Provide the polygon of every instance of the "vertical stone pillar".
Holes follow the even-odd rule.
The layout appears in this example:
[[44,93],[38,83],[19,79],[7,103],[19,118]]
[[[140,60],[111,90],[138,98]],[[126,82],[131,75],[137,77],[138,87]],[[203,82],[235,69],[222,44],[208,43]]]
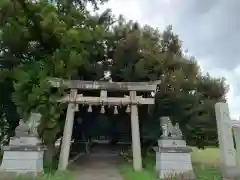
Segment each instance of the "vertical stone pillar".
[[220,150],[220,158],[221,164],[222,174],[224,178],[233,178],[236,167],[235,151],[234,147],[232,133],[232,129],[231,120],[229,114],[229,109],[227,103],[224,103],[220,102],[215,104],[215,109],[217,124],[218,134],[218,138]]
[[141,148],[140,135],[139,126],[138,109],[137,104],[134,104],[134,102],[136,99],[136,91],[130,91],[130,98],[133,103],[131,106],[131,123],[132,139],[132,143],[133,161],[133,167],[135,171],[141,171],[142,169],[142,165]]
[[234,126],[233,128],[234,132],[234,136],[235,140],[237,153],[238,171],[240,171],[240,126]]
[[76,101],[77,95],[77,89],[71,89],[69,101],[66,117],[64,129],[63,135],[62,144],[60,152],[59,162],[58,169],[61,170],[66,170],[67,166],[68,166],[68,162],[70,150],[72,134],[73,125],[74,121],[74,113],[76,108],[74,102]]

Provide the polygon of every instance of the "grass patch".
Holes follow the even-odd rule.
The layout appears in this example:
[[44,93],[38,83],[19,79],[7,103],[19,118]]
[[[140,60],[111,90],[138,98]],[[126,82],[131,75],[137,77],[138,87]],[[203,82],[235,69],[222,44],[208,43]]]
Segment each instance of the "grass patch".
[[124,163],[120,168],[121,175],[122,175],[124,180],[156,180],[157,176],[157,174],[155,172],[155,155],[153,154],[149,154],[148,156],[143,159],[143,171],[139,172],[134,171],[132,166],[132,162]]
[[53,175],[44,175],[37,178],[35,179],[38,180],[75,180],[76,178],[75,174],[73,172],[67,171],[63,171],[65,172],[57,172]]
[[123,165],[120,169],[122,175],[124,179],[125,180],[156,180],[155,165],[155,156],[151,155],[146,158],[143,159],[143,164],[144,170],[142,172],[138,172],[134,171],[132,167],[132,163],[127,163]]
[[[204,180],[219,180],[221,179],[220,175],[220,171],[218,165],[219,165],[220,155],[219,149],[215,148],[209,148],[202,150],[196,149],[198,148],[193,148],[192,157],[192,162],[194,171],[197,179]],[[132,164],[130,163],[124,164],[121,169],[122,177],[123,175],[124,180],[155,180],[157,179],[157,175],[155,172],[155,155],[149,155],[148,157],[143,159],[143,164],[144,170],[141,172],[135,172],[132,168]]]
[[120,170],[122,175],[124,179],[125,180],[156,180],[156,177],[154,173],[150,171],[145,170],[141,172],[136,172],[132,169],[132,165],[128,164],[127,165],[123,165]]
[[75,180],[76,178],[75,174],[72,172],[68,171],[64,171],[62,172],[57,172],[53,175],[47,174],[41,175],[35,178],[23,176],[19,176],[13,179],[14,180]]
[[214,165],[218,165],[220,161],[220,152],[218,148],[207,148],[203,150],[204,149],[198,149],[194,147],[193,149],[192,147],[193,151],[191,154],[192,158],[192,160],[193,164],[197,163],[197,164]]
[[206,164],[208,165],[200,164],[197,164],[193,165],[194,172],[196,176],[197,179],[202,180],[218,180],[222,179],[221,176],[219,168],[217,166]]

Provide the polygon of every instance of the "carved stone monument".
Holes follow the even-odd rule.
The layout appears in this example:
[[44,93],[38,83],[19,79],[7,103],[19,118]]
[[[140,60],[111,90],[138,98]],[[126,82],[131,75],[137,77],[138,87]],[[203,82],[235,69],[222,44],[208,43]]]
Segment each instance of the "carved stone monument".
[[186,142],[182,138],[182,133],[180,129],[178,124],[177,124],[173,126],[171,121],[169,117],[162,117],[161,120],[162,135],[161,138],[158,142],[158,146],[156,149],[156,169],[159,173],[159,178],[162,179],[169,177],[176,176],[185,176],[187,180],[188,179],[195,179],[192,166],[190,153],[192,149],[186,146]]
[[2,162],[1,167],[1,171],[7,172],[15,174],[21,174],[25,173],[35,175],[43,171],[43,155],[44,149],[42,145],[41,147],[41,142],[38,137],[36,133],[36,127],[38,126],[41,116],[41,115],[36,113],[32,113],[29,120],[30,127],[29,129],[29,125],[22,120],[20,120],[19,125],[16,129],[15,132],[15,136],[10,139],[10,142],[8,146],[4,146],[3,149],[4,153]]
[[[227,103],[220,102],[215,104],[215,109],[217,124],[218,134],[218,138],[220,150],[220,165],[223,178],[229,179],[233,179],[238,175],[237,170],[238,172],[235,154],[235,150],[232,135],[232,128],[228,105]],[[235,137],[236,143],[239,137]],[[237,132],[235,128],[234,129],[234,133],[236,134]]]

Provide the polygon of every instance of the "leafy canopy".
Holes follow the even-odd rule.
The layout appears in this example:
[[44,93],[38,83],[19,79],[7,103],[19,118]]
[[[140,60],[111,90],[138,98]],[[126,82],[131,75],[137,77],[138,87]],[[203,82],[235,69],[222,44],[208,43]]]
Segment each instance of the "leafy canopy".
[[106,70],[111,72],[112,81],[143,81],[162,80],[155,98],[156,102],[154,108],[140,107],[139,113],[143,139],[151,139],[155,142],[159,135],[159,116],[170,116],[174,122],[179,122],[188,142],[202,147],[212,141],[216,142],[216,127],[214,111],[214,104],[219,101],[224,101],[227,88],[223,79],[218,79],[202,74],[194,58],[184,55],[179,37],[173,33],[171,25],[162,32],[149,26],[141,26],[131,21],[127,21],[121,16],[117,18],[111,15],[111,11],[107,10],[101,14],[91,13],[86,9],[86,3],[91,3],[96,10],[99,4],[106,0],[77,0],[65,1],[61,0],[51,1],[42,0],[38,1],[4,0],[0,3],[1,13],[0,29],[1,57],[3,63],[8,72],[4,71],[0,72],[13,82],[14,87],[13,100],[21,117],[27,118],[32,111],[39,112],[43,115],[39,129],[40,134],[46,144],[53,143],[62,131],[64,121],[65,105],[56,103],[56,99],[66,93],[63,89],[52,89],[47,82],[47,77],[57,77],[67,79],[100,80]]

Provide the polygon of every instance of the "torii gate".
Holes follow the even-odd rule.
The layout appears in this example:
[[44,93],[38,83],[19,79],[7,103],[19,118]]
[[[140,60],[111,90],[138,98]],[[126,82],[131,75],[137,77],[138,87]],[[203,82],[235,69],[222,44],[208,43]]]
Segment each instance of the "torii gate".
[[[138,109],[138,105],[143,104],[147,105],[154,104],[154,98],[144,98],[141,96],[137,96],[135,92],[156,92],[158,83],[159,85],[161,81],[143,82],[114,82],[92,81],[68,80],[64,80],[56,78],[49,78],[50,84],[54,87],[61,87],[70,89],[70,94],[67,95],[59,100],[59,102],[68,103],[68,107],[66,117],[65,125],[64,129],[59,161],[59,170],[64,170],[67,168],[69,156],[71,141],[72,132],[74,119],[74,113],[76,109],[76,105],[79,104],[100,105],[104,108],[104,105],[111,105],[115,106],[121,105],[130,106],[131,118],[132,143],[133,157],[133,166],[134,170],[138,171],[142,171],[142,161],[141,152],[140,135],[139,126]],[[100,97],[84,97],[83,94],[78,94],[78,90],[100,90]],[[107,91],[128,91],[130,94],[130,96],[118,97],[107,97]]]

